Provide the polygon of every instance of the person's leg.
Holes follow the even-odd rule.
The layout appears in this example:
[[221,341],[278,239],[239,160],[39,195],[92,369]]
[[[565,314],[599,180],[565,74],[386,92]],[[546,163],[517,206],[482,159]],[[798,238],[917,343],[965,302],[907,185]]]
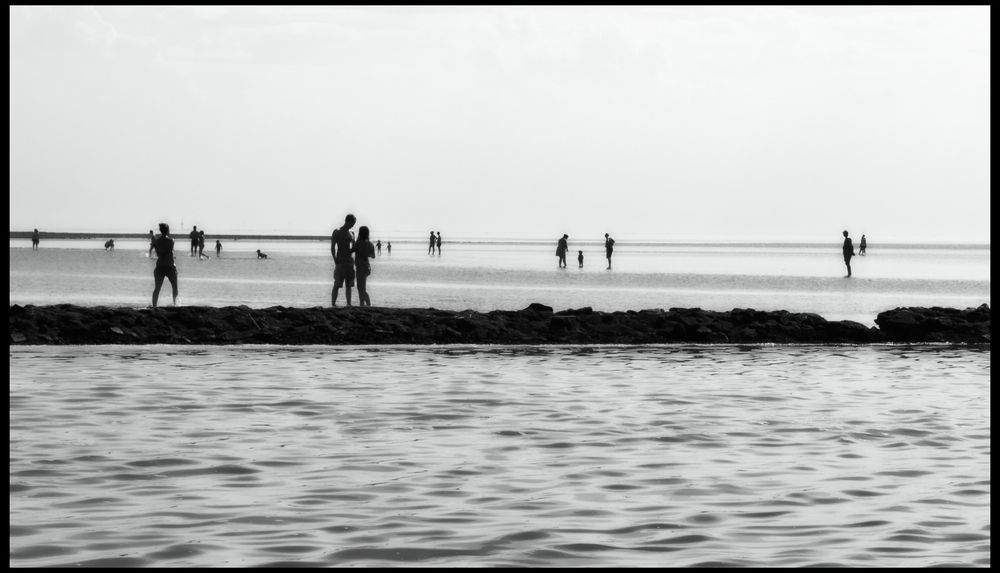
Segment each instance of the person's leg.
[[345,284],[345,288],[346,306],[352,306],[352,293],[351,295],[352,288],[349,282]]
[[154,272],[154,279],[155,283],[154,290],[152,296],[152,303],[153,309],[157,307],[158,298],[162,285],[164,277],[164,274],[159,271],[157,268]]
[[175,306],[177,305],[178,289],[178,281],[177,272],[175,268],[168,276],[172,287],[173,305]]

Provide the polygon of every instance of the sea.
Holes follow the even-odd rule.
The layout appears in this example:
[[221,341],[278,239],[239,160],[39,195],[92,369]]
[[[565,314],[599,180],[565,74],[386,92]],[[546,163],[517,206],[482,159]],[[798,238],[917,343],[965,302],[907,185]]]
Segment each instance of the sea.
[[[990,345],[666,345],[10,346],[10,567],[295,567],[722,567],[988,567],[990,563]],[[368,292],[374,306],[514,311],[537,301],[558,310],[588,306],[601,311],[681,308],[787,310],[873,325],[878,312],[902,306],[969,307],[990,304],[989,245],[871,245],[847,279],[838,241],[830,245],[757,243],[617,242],[609,271],[601,242],[570,242],[569,268],[557,269],[554,241],[445,240],[442,254],[428,255],[423,240],[403,238],[373,260]],[[186,239],[177,240],[181,305],[329,307],[333,275],[328,241],[224,239],[222,257],[190,258]],[[10,304],[147,307],[150,303],[153,265],[146,240],[117,240],[114,252],[103,250],[103,240],[43,240],[37,252],[24,239],[10,241]],[[159,303],[171,304],[168,283]]]

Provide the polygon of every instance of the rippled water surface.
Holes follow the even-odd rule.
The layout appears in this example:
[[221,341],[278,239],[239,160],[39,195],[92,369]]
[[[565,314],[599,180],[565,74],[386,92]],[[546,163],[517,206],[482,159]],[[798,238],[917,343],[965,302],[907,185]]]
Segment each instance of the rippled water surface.
[[297,565],[346,566],[809,566],[990,565],[990,351],[972,347],[422,347],[145,347],[12,347],[10,351],[10,566],[208,566]]

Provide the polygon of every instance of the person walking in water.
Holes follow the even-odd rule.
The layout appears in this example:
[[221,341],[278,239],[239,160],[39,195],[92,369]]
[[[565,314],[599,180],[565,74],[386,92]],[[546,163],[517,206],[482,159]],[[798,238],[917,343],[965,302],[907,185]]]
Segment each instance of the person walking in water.
[[584,258],[583,251],[579,249],[578,254],[578,261],[579,265],[578,268],[583,268]]
[[198,244],[198,256],[200,261],[203,258],[210,258],[203,254],[205,243],[205,234],[204,230],[199,231]]
[[194,227],[189,235],[190,241],[190,256],[195,256],[197,252],[199,234],[196,226],[192,226]]
[[359,229],[357,239],[352,250],[355,252],[355,261],[357,288],[359,299],[359,306],[372,306],[367,291],[366,284],[367,278],[371,273],[371,265],[369,259],[376,256],[374,247],[370,241],[370,232],[368,226],[361,226]]
[[865,256],[866,255],[866,251],[867,245],[866,236],[863,234],[860,242],[858,254],[861,256]]
[[381,253],[382,245],[381,240],[378,240],[376,243],[376,249],[377,255],[379,255],[380,257]]
[[556,254],[558,258],[558,264],[559,268],[566,268],[566,256],[568,249],[568,236],[569,235],[565,234],[559,239],[557,247]]
[[40,237],[39,232],[37,228],[34,228],[32,235],[32,249],[35,250],[39,249]]
[[332,291],[332,306],[335,307],[340,287],[345,286],[346,305],[351,307],[351,290],[354,284],[355,274],[354,264],[351,254],[352,244],[355,242],[350,230],[355,225],[356,219],[353,214],[348,214],[345,218],[345,222],[343,226],[333,231],[331,238],[331,253],[334,259],[335,266],[334,271],[334,285]]
[[844,277],[852,277],[851,262],[851,258],[855,255],[852,241],[848,235],[848,230],[843,230],[844,241],[842,249],[843,253],[844,261],[846,265],[848,274]]
[[154,251],[155,236],[153,230],[149,230],[149,241],[150,239],[149,251],[147,257],[151,258]]
[[152,307],[156,308],[160,291],[164,278],[169,279],[172,289],[173,303],[176,307],[178,292],[178,278],[177,271],[174,261],[174,241],[169,235],[169,226],[165,223],[159,223],[160,236],[154,240],[154,247],[157,257],[154,273],[155,286],[152,296]]
[[222,245],[220,240],[216,241],[215,249],[217,254],[217,258],[221,257],[221,255]]
[[387,242],[387,254],[390,255],[391,255],[391,242]]
[[437,253],[439,257],[441,254],[441,247],[442,241],[440,232],[437,232],[436,241]]
[[606,252],[606,256],[608,263],[607,271],[611,269],[611,262],[613,251],[613,247],[615,243],[614,239],[610,237],[607,232],[605,235],[606,240],[605,243]]
[[434,252],[436,244],[436,239],[434,231],[430,231],[428,255],[432,255]]

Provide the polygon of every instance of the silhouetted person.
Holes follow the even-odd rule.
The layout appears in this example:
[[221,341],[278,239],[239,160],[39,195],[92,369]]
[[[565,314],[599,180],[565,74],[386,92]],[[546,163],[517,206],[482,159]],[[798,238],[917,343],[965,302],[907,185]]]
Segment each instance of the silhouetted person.
[[387,254],[390,255],[391,255],[391,242],[387,242]]
[[216,241],[215,249],[217,254],[217,258],[221,257],[222,245],[220,240]]
[[863,234],[860,242],[858,254],[865,257],[867,245],[866,236]]
[[205,243],[205,234],[204,230],[200,230],[198,237],[198,252],[199,260],[203,258],[208,258],[203,254]]
[[105,242],[104,247],[106,251],[114,251],[115,246],[114,241],[113,239],[109,239],[109,240]]
[[578,252],[578,257],[579,268],[583,268],[584,258],[583,251],[581,250],[579,251]]
[[844,230],[843,233],[844,239],[843,248],[842,246],[844,261],[848,271],[847,277],[852,277],[851,264],[851,259],[854,255],[852,240],[848,236],[848,231]]
[[382,245],[380,240],[379,239],[376,243],[376,247],[377,255],[380,255],[381,253]]
[[566,256],[568,249],[568,236],[569,235],[565,234],[559,239],[557,247],[556,254],[558,258],[558,264],[559,268],[566,268]]
[[339,289],[344,285],[347,306],[351,306],[351,289],[354,285],[355,275],[354,263],[351,256],[352,243],[354,239],[350,229],[355,225],[356,219],[353,214],[347,214],[344,225],[334,230],[331,237],[331,253],[334,259],[334,284],[332,292],[332,306],[336,306]]
[[359,298],[359,306],[371,306],[370,299],[367,293],[366,286],[367,277],[371,274],[371,266],[369,258],[375,258],[375,249],[369,239],[370,235],[368,226],[360,226],[357,239],[352,249],[355,254],[355,262],[357,286]]
[[262,252],[260,251],[262,250],[257,249],[256,251],[257,255],[257,259],[268,259],[268,255]]
[[160,236],[154,240],[154,247],[157,257],[156,265],[154,269],[154,277],[155,285],[152,297],[152,307],[156,308],[160,291],[164,278],[169,279],[172,287],[173,303],[176,307],[178,292],[178,279],[177,270],[174,261],[174,241],[169,235],[169,226],[165,223],[159,223]]
[[149,251],[147,255],[147,257],[152,257],[153,251],[154,253],[154,248],[155,236],[153,230],[149,230],[149,236],[150,242]]
[[192,226],[194,227],[189,235],[190,241],[190,256],[194,256],[197,252],[199,234],[196,226]]
[[436,243],[438,257],[439,256],[441,255],[441,249],[442,241],[440,232],[437,232]]
[[37,250],[39,246],[40,241],[40,237],[39,232],[37,228],[35,228],[32,234],[32,249]]
[[613,247],[615,243],[614,239],[610,237],[608,233],[605,234],[606,242],[605,240],[606,257],[608,261],[608,265],[607,269],[611,270],[611,262],[613,251]]
[[429,248],[428,253],[429,255],[433,254],[435,249],[436,243],[436,239],[434,231],[431,230],[429,240]]

